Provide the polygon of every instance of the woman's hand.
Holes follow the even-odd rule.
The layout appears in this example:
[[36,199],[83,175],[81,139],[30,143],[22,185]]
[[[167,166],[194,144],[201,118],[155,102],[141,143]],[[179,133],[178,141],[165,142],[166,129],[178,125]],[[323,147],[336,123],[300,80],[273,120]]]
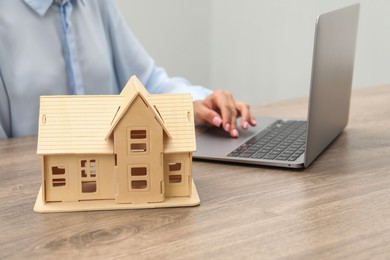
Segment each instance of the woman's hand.
[[235,101],[231,93],[220,90],[217,90],[203,100],[198,101],[194,102],[195,121],[200,124],[210,124],[214,126],[218,127],[222,126],[223,129],[230,134],[230,136],[235,138],[239,136],[237,129],[237,118],[242,116],[241,124],[241,128],[245,130],[248,129],[249,125],[254,126],[256,125],[256,122],[250,111],[249,106],[245,103],[239,101]]

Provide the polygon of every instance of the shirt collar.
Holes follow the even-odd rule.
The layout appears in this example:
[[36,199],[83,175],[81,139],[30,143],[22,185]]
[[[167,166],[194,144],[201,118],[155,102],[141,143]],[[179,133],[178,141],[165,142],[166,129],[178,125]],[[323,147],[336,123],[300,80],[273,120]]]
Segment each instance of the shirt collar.
[[[54,0],[23,0],[25,3],[37,13],[41,16],[44,16],[49,8],[53,4]],[[85,5],[84,0],[77,0],[80,2],[84,5]]]

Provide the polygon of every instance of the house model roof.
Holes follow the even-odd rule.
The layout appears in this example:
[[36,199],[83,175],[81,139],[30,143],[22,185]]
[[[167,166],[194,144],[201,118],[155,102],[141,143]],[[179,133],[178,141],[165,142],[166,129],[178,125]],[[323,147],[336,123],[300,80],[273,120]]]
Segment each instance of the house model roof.
[[192,97],[188,94],[149,94],[134,75],[126,85],[120,95],[97,95],[75,96],[42,96],[40,100],[40,112],[37,154],[113,154],[113,141],[110,137],[116,126],[128,109],[131,109],[131,105],[136,96],[140,96],[156,115],[156,119],[160,122],[167,136],[164,140],[164,153],[192,152],[196,149]]

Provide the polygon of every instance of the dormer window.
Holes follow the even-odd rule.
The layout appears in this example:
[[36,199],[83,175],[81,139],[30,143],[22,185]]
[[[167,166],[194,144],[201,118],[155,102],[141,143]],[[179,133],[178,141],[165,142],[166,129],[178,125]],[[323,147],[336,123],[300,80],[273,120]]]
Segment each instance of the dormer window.
[[133,139],[146,139],[146,130],[131,130],[130,133],[130,138]]
[[128,128],[128,135],[127,133],[128,139],[128,153],[133,155],[142,154],[148,152],[149,142],[149,135],[148,130],[145,126],[145,128]]

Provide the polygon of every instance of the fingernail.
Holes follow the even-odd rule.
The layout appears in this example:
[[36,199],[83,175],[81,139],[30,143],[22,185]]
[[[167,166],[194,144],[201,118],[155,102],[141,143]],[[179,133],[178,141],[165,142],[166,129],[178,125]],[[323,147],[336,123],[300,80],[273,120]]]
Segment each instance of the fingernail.
[[229,122],[227,125],[226,123],[224,130],[228,132],[230,131],[231,124],[230,126]]
[[251,120],[252,125],[255,126],[257,125],[257,122],[255,120]]
[[243,124],[243,129],[246,129],[244,130],[248,129],[249,126],[247,121],[246,120]]
[[220,117],[216,116],[215,116],[212,121],[212,122],[214,126],[219,127],[221,125],[222,121],[222,119]]
[[239,135],[239,133],[238,133],[237,129],[233,129],[231,132],[231,136],[234,137],[238,137]]

